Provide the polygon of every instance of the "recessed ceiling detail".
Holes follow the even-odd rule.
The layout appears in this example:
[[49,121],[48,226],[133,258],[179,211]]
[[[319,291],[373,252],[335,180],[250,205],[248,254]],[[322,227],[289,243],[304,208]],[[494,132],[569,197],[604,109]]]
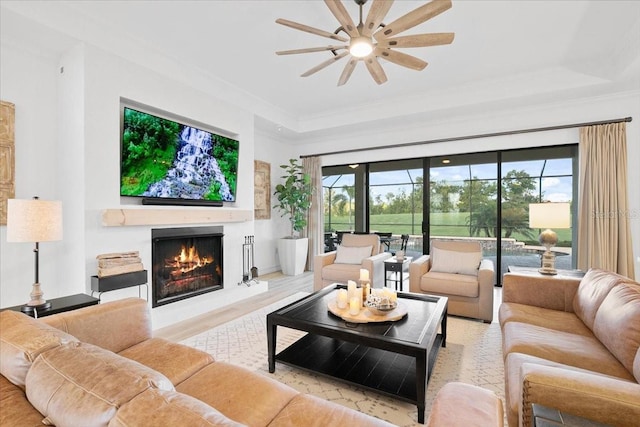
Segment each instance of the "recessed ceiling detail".
[[451,0],[433,0],[407,13],[389,24],[384,24],[382,21],[392,6],[393,0],[373,0],[365,21],[363,21],[363,6],[368,0],[354,0],[359,7],[359,24],[356,25],[340,0],[325,0],[326,5],[341,25],[333,33],[281,18],[276,20],[276,23],[295,29],[344,43],[326,46],[280,51],[275,54],[286,55],[329,51],[333,56],[305,72],[300,76],[307,77],[348,56],[348,61],[338,81],[338,86],[344,85],[349,79],[358,62],[362,60],[377,85],[387,82],[387,77],[378,59],[380,58],[411,69],[421,71],[428,65],[424,60],[393,49],[414,48],[449,44],[453,42],[454,33],[434,33],[397,36],[401,33],[427,21],[452,7]]

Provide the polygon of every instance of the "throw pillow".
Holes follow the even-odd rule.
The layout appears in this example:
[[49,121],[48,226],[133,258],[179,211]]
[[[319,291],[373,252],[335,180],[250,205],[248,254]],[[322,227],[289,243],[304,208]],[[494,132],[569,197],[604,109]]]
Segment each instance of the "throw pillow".
[[360,265],[363,259],[370,257],[372,253],[372,246],[354,247],[349,247],[340,245],[337,247],[336,258],[334,263],[339,264],[356,264]]
[[432,265],[430,271],[456,274],[477,275],[477,274],[482,257],[482,252],[462,252],[445,250],[437,248],[432,248],[431,258],[431,263]]

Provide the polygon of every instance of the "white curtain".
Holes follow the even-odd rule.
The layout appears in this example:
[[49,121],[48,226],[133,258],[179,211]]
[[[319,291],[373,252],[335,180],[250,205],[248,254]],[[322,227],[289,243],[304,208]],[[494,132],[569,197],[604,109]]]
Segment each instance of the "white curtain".
[[324,248],[323,229],[323,211],[322,188],[322,165],[320,157],[307,157],[303,159],[303,165],[304,171],[310,175],[312,184],[314,188],[311,207],[308,213],[307,225],[302,235],[309,238],[309,246],[306,270],[313,270],[313,261],[315,256],[323,252]]
[[599,268],[615,272],[634,279],[634,269],[627,184],[627,167],[626,124],[622,122],[584,127],[580,129],[580,189],[579,207],[578,250],[577,264],[579,269]]

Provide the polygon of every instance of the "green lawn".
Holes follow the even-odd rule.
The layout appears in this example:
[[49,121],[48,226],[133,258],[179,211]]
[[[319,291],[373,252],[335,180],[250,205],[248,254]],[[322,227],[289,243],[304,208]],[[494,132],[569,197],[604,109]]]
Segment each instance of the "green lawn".
[[[372,215],[370,221],[370,230],[380,232],[391,232],[396,235],[405,234],[409,234],[416,235],[421,234],[421,214],[417,214],[412,218],[412,214],[382,214],[380,215]],[[469,215],[466,211],[461,213],[435,213],[431,214],[431,236],[453,236],[470,237],[467,219]],[[332,216],[332,230],[350,230],[354,228],[354,222],[352,217],[350,222],[348,217],[340,217]],[[571,246],[571,229],[561,229],[556,231],[558,235],[559,242],[558,246]],[[511,237],[529,244],[538,245],[537,239],[538,231],[533,229],[534,239],[529,238],[518,233],[511,236]]]

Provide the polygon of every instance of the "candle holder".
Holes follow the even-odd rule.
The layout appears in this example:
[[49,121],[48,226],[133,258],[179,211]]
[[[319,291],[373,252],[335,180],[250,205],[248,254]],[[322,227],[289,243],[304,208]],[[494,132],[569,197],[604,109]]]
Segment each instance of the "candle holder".
[[370,284],[370,280],[368,279],[360,279],[359,281],[361,290],[362,292],[362,306],[364,307],[369,295],[371,291],[369,290],[371,289]]

